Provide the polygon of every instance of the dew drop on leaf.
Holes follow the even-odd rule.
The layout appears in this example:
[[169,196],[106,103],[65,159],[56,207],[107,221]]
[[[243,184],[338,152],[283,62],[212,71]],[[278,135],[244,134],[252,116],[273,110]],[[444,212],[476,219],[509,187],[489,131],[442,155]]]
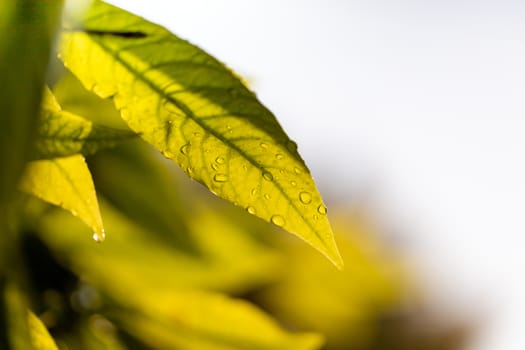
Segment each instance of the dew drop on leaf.
[[289,152],[293,153],[297,152],[297,145],[294,141],[289,140],[286,144],[286,148],[287,148]]
[[213,164],[212,162],[211,167],[214,171],[217,171],[218,169],[218,165],[214,163]]
[[102,230],[98,232],[94,232],[92,237],[95,242],[100,243],[104,241],[105,239],[105,232],[103,228]]
[[264,194],[264,198],[267,200],[268,200],[272,197],[268,194]]
[[271,222],[275,225],[279,227],[280,227],[284,226],[285,222],[284,218],[282,216],[278,215],[273,215],[271,218]]
[[214,181],[219,182],[226,182],[228,179],[227,175],[223,174],[219,174],[221,173],[214,175]]
[[254,188],[251,190],[251,195],[254,196],[256,196],[258,192],[258,189]]
[[225,160],[223,157],[219,156],[218,156],[215,161],[216,161],[217,164],[224,164]]
[[180,148],[180,152],[184,155],[188,155],[190,147],[190,144],[188,143],[184,145]]
[[322,215],[326,215],[327,214],[327,210],[325,206],[322,204],[320,205],[319,205],[317,209],[318,213]]
[[276,159],[279,160],[283,159],[283,155],[279,153],[278,152],[275,156]]
[[263,178],[268,181],[273,181],[273,175],[271,173],[267,171],[263,171]]
[[260,146],[263,150],[267,150],[268,149],[268,145],[266,143],[262,142],[261,141]]
[[292,181],[290,182],[291,186],[296,187],[297,185],[298,184],[294,181]]
[[304,204],[308,204],[311,203],[312,199],[311,193],[305,192],[304,191],[300,193],[299,196],[300,201]]
[[256,213],[256,211],[254,207],[252,206],[248,206],[246,209],[248,213],[253,214],[251,215],[255,215]]
[[298,175],[302,173],[301,171],[302,170],[297,167],[295,167],[294,170],[294,172]]

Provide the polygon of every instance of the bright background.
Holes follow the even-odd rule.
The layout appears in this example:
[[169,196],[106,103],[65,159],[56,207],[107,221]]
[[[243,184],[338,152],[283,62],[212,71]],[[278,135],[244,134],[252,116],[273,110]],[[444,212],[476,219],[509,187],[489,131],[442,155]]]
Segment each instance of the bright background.
[[386,0],[262,1],[208,1],[114,0],[109,1],[164,25],[217,57],[248,79],[261,100],[274,112],[290,136],[298,142],[300,151],[310,167],[328,203],[365,201],[388,228],[388,238],[410,256],[436,302],[463,312],[480,324],[470,350],[504,350],[525,349],[525,253],[525,204],[525,2],[505,0],[390,1]]

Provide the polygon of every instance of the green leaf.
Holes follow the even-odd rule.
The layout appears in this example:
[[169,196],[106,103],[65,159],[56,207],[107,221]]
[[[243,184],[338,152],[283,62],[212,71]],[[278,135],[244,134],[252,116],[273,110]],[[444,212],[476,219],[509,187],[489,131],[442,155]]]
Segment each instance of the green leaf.
[[40,319],[35,315],[32,312],[28,311],[27,318],[28,325],[30,338],[32,349],[37,350],[59,350],[55,343],[53,339],[50,335],[47,329]]
[[96,125],[92,122],[74,114],[68,112],[61,109],[53,94],[46,87],[42,107],[42,119],[40,124],[39,133],[36,143],[36,159],[62,157],[80,153],[84,155],[93,154],[101,149],[113,147],[120,142],[134,138],[135,134],[129,131],[114,129]]
[[338,267],[342,264],[326,214],[326,209],[308,169],[299,155],[296,144],[288,138],[271,112],[267,110],[230,70],[200,49],[177,37],[161,27],[120,9],[96,0],[81,24],[83,31],[74,26],[64,32],[59,56],[85,87],[104,98],[112,97],[122,117],[134,131],[141,134],[142,138],[180,165],[189,176],[205,185],[215,194],[280,227],[299,236],[323,253]]
[[24,191],[52,204],[59,206],[69,211],[74,215],[77,216],[94,231],[93,238],[97,241],[103,240],[105,236],[104,229],[101,217],[94,187],[90,173],[83,156],[79,155],[69,156],[71,157],[33,161],[28,164],[26,171],[20,183],[20,188]]

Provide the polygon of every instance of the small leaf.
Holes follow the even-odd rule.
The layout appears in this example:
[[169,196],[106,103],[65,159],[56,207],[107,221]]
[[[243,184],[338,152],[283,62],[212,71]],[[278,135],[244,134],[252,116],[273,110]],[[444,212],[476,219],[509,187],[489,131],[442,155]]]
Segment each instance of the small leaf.
[[53,339],[50,335],[47,329],[40,319],[35,315],[32,312],[28,311],[27,318],[28,325],[31,345],[33,350],[59,350],[55,343]]
[[77,216],[94,231],[93,238],[97,241],[103,240],[105,236],[104,230],[94,187],[90,173],[83,156],[79,155],[76,155],[65,158],[59,158],[48,160],[31,161],[28,166],[20,184],[20,188],[24,191],[52,204],[59,206],[69,211],[74,215]]
[[40,124],[39,133],[36,143],[36,159],[62,157],[80,153],[84,155],[92,154],[101,149],[112,147],[122,141],[135,137],[135,134],[129,131],[114,129],[96,125],[92,122],[74,114],[62,110],[51,92],[46,87],[44,95],[42,107],[42,119]]
[[[64,32],[59,56],[85,87],[103,98],[112,97],[122,117],[135,132],[179,165],[191,177],[204,185],[217,195],[244,208],[249,212],[299,236],[323,253],[338,267],[342,264],[326,214],[326,210],[308,169],[298,153],[296,144],[288,138],[275,118],[228,68],[203,51],[172,34],[163,28],[118,8],[96,0],[81,24],[85,31],[71,30]],[[300,200],[300,193],[309,193],[308,204]]]

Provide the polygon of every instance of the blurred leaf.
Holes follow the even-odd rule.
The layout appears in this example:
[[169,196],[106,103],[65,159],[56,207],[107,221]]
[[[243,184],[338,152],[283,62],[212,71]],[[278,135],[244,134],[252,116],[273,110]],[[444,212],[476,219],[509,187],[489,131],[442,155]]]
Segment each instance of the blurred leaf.
[[271,285],[261,293],[258,297],[264,307],[286,323],[299,329],[317,331],[327,336],[327,349],[366,349],[371,343],[377,329],[379,320],[398,306],[404,297],[408,287],[407,277],[400,260],[391,252],[381,245],[379,239],[364,220],[355,216],[349,219],[344,215],[335,213],[333,221],[335,232],[339,233],[336,237],[343,258],[347,261],[351,261],[342,272],[334,271],[331,266],[310,251],[299,245],[289,242],[284,245],[290,260],[289,264],[283,267],[283,273],[279,282]]
[[10,278],[4,286],[4,293],[1,297],[5,300],[6,310],[6,328],[9,346],[8,349],[17,350],[28,350],[33,348],[30,340],[30,332],[29,325],[27,321],[27,302],[18,285]]
[[322,337],[315,334],[291,334],[283,330],[277,323],[254,306],[244,301],[235,300],[222,295],[206,292],[174,292],[165,294],[157,293],[149,295],[136,291],[119,295],[119,300],[130,310],[136,310],[135,312],[123,311],[114,313],[113,318],[135,337],[156,349],[215,350],[295,350],[318,349],[322,346]]
[[0,6],[0,76],[2,80],[2,89],[0,95],[0,163],[2,167],[0,174],[0,224],[4,224],[5,218],[3,218],[4,205],[10,198],[13,193],[26,161],[30,158],[31,148],[38,123],[40,104],[45,74],[53,38],[59,19],[62,1],[58,0],[43,1],[31,0],[19,0],[17,1],[1,1]]
[[182,206],[187,206],[191,199],[184,200],[179,192],[176,176],[173,172],[173,164],[161,156],[152,148],[141,140],[130,142],[113,149],[102,152],[89,159],[90,166],[98,193],[104,196],[120,211],[133,221],[165,241],[173,244],[182,250],[189,252],[196,252],[195,245],[190,236],[186,221],[192,220],[189,210],[185,210]]
[[47,160],[32,161],[28,165],[19,187],[24,191],[52,204],[59,206],[69,211],[74,215],[77,216],[94,231],[93,238],[98,241],[103,240],[105,236],[104,229],[91,176],[84,159],[82,155],[76,155],[65,158],[59,158]]
[[133,337],[156,349],[294,349],[317,349],[321,342],[319,336],[308,334],[292,335],[281,329],[267,316],[246,302],[238,301],[204,290],[209,289],[241,291],[276,274],[275,256],[250,239],[249,235],[239,231],[234,225],[212,211],[195,210],[195,229],[191,231],[199,245],[200,256],[186,255],[155,239],[156,237],[142,230],[113,209],[102,202],[106,225],[112,236],[101,245],[89,245],[82,241],[80,234],[70,234],[86,229],[69,215],[59,211],[50,212],[40,221],[41,235],[65,266],[69,267],[87,282],[100,290],[105,298],[103,310],[105,315]]
[[27,319],[29,331],[30,338],[32,349],[37,350],[58,350],[58,349],[53,339],[50,335],[48,331],[45,326],[39,318],[31,312],[29,310],[27,314]]
[[288,138],[275,118],[225,66],[198,48],[180,39],[163,28],[125,11],[96,0],[81,25],[85,31],[73,27],[63,33],[60,55],[65,64],[89,90],[104,98],[112,97],[123,118],[131,128],[166,156],[178,163],[189,176],[205,185],[214,193],[258,216],[299,236],[323,253],[337,266],[343,266],[326,215],[326,209],[304,162],[297,152],[297,145]]
[[96,125],[92,122],[74,114],[62,110],[52,93],[46,87],[42,107],[42,119],[40,124],[39,133],[36,143],[37,158],[52,158],[68,156],[80,153],[84,155],[93,154],[101,149],[113,147],[120,142],[135,137],[135,133]]
[[106,229],[112,234],[102,245],[87,245],[82,237],[86,229],[70,216],[60,212],[51,213],[41,221],[42,237],[63,264],[94,285],[117,290],[127,291],[136,290],[151,296],[160,290],[169,291],[177,289],[200,288],[232,292],[244,292],[254,287],[273,279],[280,261],[276,253],[250,238],[248,234],[236,227],[234,223],[211,210],[204,208],[194,209],[193,224],[189,233],[199,252],[199,255],[189,254],[166,243],[164,239],[142,228],[102,201]]

